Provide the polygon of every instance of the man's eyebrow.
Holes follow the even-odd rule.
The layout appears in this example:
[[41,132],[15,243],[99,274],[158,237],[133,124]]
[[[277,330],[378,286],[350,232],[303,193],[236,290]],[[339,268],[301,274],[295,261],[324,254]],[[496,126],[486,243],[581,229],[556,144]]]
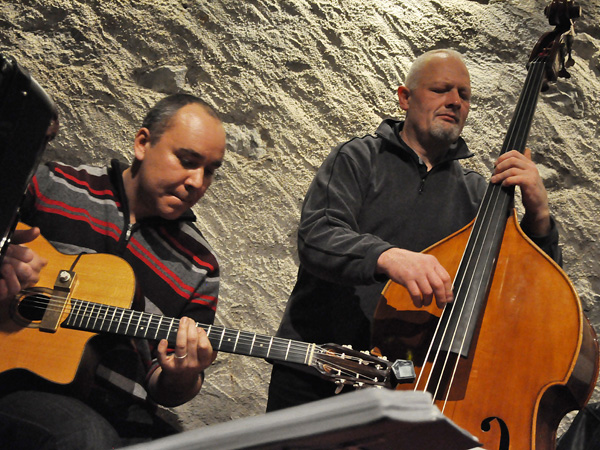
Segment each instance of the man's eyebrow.
[[204,160],[205,158],[203,155],[192,149],[184,148],[178,148],[176,152],[185,153],[186,156],[190,156],[199,159]]
[[[205,156],[192,149],[186,148],[179,148],[178,147],[177,152],[184,153],[186,157],[191,157],[202,162],[206,160]],[[217,167],[221,167],[223,163],[223,161],[222,160],[219,160],[212,162],[211,165]]]

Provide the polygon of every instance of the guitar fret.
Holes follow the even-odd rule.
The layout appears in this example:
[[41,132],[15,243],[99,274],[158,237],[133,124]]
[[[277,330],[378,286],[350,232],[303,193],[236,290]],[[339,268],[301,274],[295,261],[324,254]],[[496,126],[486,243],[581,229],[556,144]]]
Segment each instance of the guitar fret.
[[[167,339],[170,343],[171,341],[170,337],[173,330],[173,325],[175,320],[173,317],[171,320],[171,325],[170,323],[168,330]],[[176,328],[175,333],[177,333],[177,329]]]
[[160,316],[159,321],[156,327],[156,333],[155,331],[154,339],[158,339],[159,331],[160,331],[160,327],[162,323],[163,319],[163,316]]
[[127,311],[123,310],[119,311],[117,323],[116,328],[116,332],[122,334],[126,331],[127,325]]
[[308,345],[306,351],[306,356],[304,362],[304,364],[309,365],[309,366],[312,365],[312,356],[314,351],[315,343]]
[[87,310],[89,306],[90,305],[86,303],[83,311],[80,317],[80,321],[79,322],[78,327],[82,327],[83,322],[85,317],[87,313]]
[[142,317],[141,314],[139,314],[133,313],[132,316],[137,315],[139,316],[137,322],[135,323],[137,323],[133,332],[134,337],[135,336],[138,336],[138,332],[140,328],[139,328]]
[[145,313],[144,315],[147,319],[144,330],[144,338],[148,338],[149,334],[152,334],[153,330],[153,328],[154,314],[149,313]]
[[96,306],[95,304],[91,304],[91,312],[88,314],[85,327],[87,328],[91,327],[89,325],[92,318],[95,313]]
[[233,352],[233,344],[232,346],[233,334],[234,330],[229,330],[225,328],[224,329],[224,334],[226,338],[224,339],[221,347],[223,351],[229,352]]
[[147,330],[147,328],[144,324],[144,319],[147,318],[147,314],[146,314],[142,312],[135,312],[133,313],[136,317],[136,325],[132,335],[139,338],[144,338],[146,334]]
[[283,358],[287,361],[288,360],[289,350],[291,346],[291,342],[293,341],[289,340],[288,339],[288,344],[286,349],[285,358]]
[[76,300],[72,302],[72,309],[71,314],[69,314],[67,321],[68,326],[73,326],[74,320],[75,320],[78,313],[77,311],[78,311],[81,306],[81,302]]
[[[139,337],[145,338],[147,336],[150,320],[149,314],[140,313],[140,321],[139,326],[138,328],[141,335]],[[146,323],[144,325],[144,319],[146,319]]]
[[[252,353],[250,345],[251,340],[249,336],[253,336],[253,333],[245,332],[237,329],[237,335],[235,339],[235,345],[230,352],[243,355],[250,355],[254,356]],[[232,330],[233,333],[236,330]]]
[[104,308],[104,306],[102,305],[98,305],[99,313],[94,316],[93,324],[92,325],[92,329],[96,330],[97,329],[97,325],[99,314]]
[[110,311],[112,309],[108,306],[107,306],[103,309],[104,313],[103,316],[101,319],[99,327],[99,330],[104,330],[105,325],[107,322],[107,315]]
[[122,310],[116,310],[114,315],[115,319],[115,321],[113,322],[115,326],[115,328],[114,332],[117,333],[119,332],[119,327],[120,327],[123,320],[123,315],[125,312],[125,311],[121,309]]
[[239,340],[240,332],[242,331],[238,330],[237,335],[236,337],[234,346],[232,352],[235,353]]
[[148,334],[151,330],[151,325],[154,315],[152,314],[145,314],[145,316],[147,319],[146,325],[144,329],[144,338],[147,338]]
[[[148,324],[149,319],[147,314],[141,313],[139,322],[138,327],[138,333],[139,337],[144,338],[146,337],[148,329]],[[144,323],[144,319],[146,319],[147,323]]]
[[80,303],[78,308],[73,317],[73,319],[71,325],[71,326],[76,327],[77,322],[80,314],[81,314],[81,309],[83,306],[84,305]]
[[220,351],[222,347],[222,345],[223,340],[225,333],[225,328],[223,328],[220,339],[219,343],[217,347]]
[[251,355],[254,347],[254,345],[256,338],[256,334],[253,334],[253,336],[249,352],[250,356]]
[[132,319],[133,315],[133,311],[129,310],[131,311],[128,311],[128,316],[126,328],[124,334],[128,334]]
[[[110,332],[111,328],[110,328],[113,323],[115,323],[115,319],[118,311],[116,308],[112,310],[112,316],[109,321],[107,331]],[[117,324],[117,328],[118,330],[118,326]]]

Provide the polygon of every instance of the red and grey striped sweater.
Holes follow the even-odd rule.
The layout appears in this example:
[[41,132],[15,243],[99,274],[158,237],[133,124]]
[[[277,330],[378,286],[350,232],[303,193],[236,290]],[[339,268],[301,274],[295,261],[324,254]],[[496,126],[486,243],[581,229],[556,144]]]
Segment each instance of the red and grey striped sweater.
[[[195,217],[190,210],[177,220],[150,218],[131,225],[122,179],[123,165],[114,159],[109,167],[69,166],[58,163],[50,163],[40,166],[29,187],[21,213],[23,222],[40,228],[43,236],[59,251],[66,254],[93,253],[106,253],[120,256],[132,266],[137,282],[136,308],[148,312],[179,318],[185,315],[203,324],[213,324],[217,304],[219,285],[219,267],[216,255],[194,224]],[[147,400],[146,381],[157,366],[153,353],[155,343],[144,340],[131,341],[126,338],[96,337],[96,345],[105,351],[97,372],[97,379],[101,385],[120,388],[139,399]]]

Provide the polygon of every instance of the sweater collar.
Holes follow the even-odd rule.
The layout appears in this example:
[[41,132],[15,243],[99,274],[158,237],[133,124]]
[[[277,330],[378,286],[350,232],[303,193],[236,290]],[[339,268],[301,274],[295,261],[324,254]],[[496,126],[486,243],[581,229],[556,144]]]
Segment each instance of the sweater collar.
[[[385,119],[380,125],[376,131],[376,135],[408,154],[419,162],[419,156],[400,138],[400,132],[404,125],[404,121],[402,121],[391,119]],[[469,150],[465,141],[460,137],[450,148],[443,159],[437,165],[449,161],[463,159],[471,157],[475,155]]]

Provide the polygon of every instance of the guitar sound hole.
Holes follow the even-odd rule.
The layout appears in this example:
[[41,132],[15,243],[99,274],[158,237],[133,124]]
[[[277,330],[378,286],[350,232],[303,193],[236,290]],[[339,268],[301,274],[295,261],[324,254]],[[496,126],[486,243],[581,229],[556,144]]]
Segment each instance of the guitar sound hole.
[[25,319],[32,322],[41,321],[49,303],[50,297],[43,294],[35,294],[23,298],[19,303],[18,310],[19,315]]

